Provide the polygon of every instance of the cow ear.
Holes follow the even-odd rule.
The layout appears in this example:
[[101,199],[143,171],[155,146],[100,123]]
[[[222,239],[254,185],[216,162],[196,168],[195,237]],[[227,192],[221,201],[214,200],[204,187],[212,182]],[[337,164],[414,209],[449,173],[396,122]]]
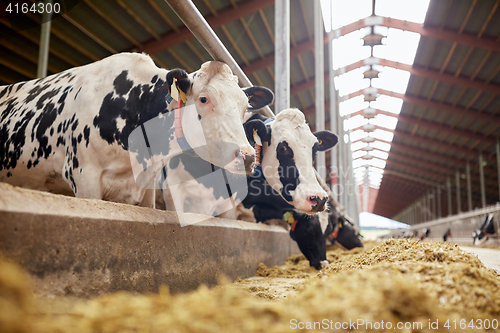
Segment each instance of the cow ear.
[[261,145],[265,142],[270,143],[271,137],[271,128],[265,125],[263,121],[259,119],[254,119],[248,121],[244,123],[244,127],[247,138],[249,142],[252,146],[256,143]]
[[243,88],[243,90],[248,98],[248,110],[251,111],[257,110],[262,108],[273,103],[274,99],[274,93],[269,89],[265,87],[257,86],[253,86],[255,87]]
[[328,150],[332,148],[337,144],[338,140],[338,136],[335,134],[329,131],[321,131],[313,133],[317,138],[319,142],[319,151],[324,151]]
[[174,82],[174,77],[176,80],[176,84],[177,88],[185,94],[187,95],[189,90],[191,86],[191,82],[186,71],[182,69],[171,69],[167,74],[167,84],[169,93],[172,93],[171,90],[172,83]]

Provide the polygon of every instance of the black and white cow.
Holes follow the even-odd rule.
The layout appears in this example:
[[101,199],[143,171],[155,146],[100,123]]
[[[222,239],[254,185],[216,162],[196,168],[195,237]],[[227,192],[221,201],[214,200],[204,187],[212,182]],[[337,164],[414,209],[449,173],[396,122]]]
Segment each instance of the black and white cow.
[[[162,158],[182,149],[179,136],[185,145],[197,147],[203,142],[212,156],[217,156],[216,163],[232,172],[249,172],[253,169],[255,152],[248,142],[241,123],[246,109],[260,109],[260,97],[269,95],[269,89],[256,87],[242,91],[228,66],[219,62],[205,62],[199,70],[191,74],[179,69],[169,71],[157,67],[149,56],[136,53],[121,53],[91,64],[75,68],[41,79],[0,87],[0,181],[24,187],[85,198],[94,198],[153,207],[154,193],[146,195],[147,186],[138,186],[133,163],[151,170],[145,177],[144,184],[151,184],[156,172],[162,168],[161,163],[150,168],[144,151],[138,151],[129,135],[135,130],[144,131],[147,123],[162,122],[162,144],[147,142],[145,133],[141,140],[160,148],[157,152]],[[185,103],[177,122],[174,126],[174,102],[170,95],[178,95]],[[234,149],[221,149],[220,142],[230,144]]]
[[494,235],[496,231],[494,219],[494,215],[492,214],[488,214],[485,218],[484,222],[483,223],[477,230],[472,233],[473,241],[473,245],[477,245],[481,244],[489,239],[489,236]]
[[[313,214],[324,210],[326,206],[327,195],[318,182],[314,174],[313,161],[316,152],[331,149],[337,142],[337,136],[329,131],[323,131],[316,133],[312,133],[306,122],[303,113],[297,109],[287,109],[279,113],[273,120],[257,114],[247,116],[247,120],[244,125],[248,140],[259,152],[259,170],[255,172],[260,176],[250,175],[249,181],[262,176],[277,187],[269,192],[278,193],[292,204],[297,209],[304,213]],[[163,198],[169,211],[174,209],[179,212],[189,212],[215,216],[232,208],[246,196],[246,192],[240,191],[235,193],[228,189],[232,196],[229,201],[225,183],[242,184],[237,175],[226,175],[224,180],[215,183],[216,177],[209,177],[210,173],[218,172],[211,165],[187,154],[182,154],[171,159],[171,162],[166,165],[165,172],[166,178],[174,175],[174,179],[179,180],[183,184],[171,184],[169,191],[164,191]],[[237,216],[229,214],[222,214],[223,217],[237,218]],[[257,148],[256,141],[260,144]]]
[[446,242],[449,236],[450,238],[451,236],[451,230],[452,229],[448,228],[443,235],[443,241]]
[[338,212],[332,203],[329,204],[329,210],[313,215],[302,213],[286,202],[279,194],[274,191],[264,178],[255,177],[249,181],[249,193],[243,202],[246,208],[251,208],[258,223],[273,219],[284,219],[290,226],[290,235],[297,243],[301,251],[310,262],[310,266],[320,269],[329,263],[326,259],[326,240],[328,239],[336,241],[348,250],[357,247],[363,247],[358,234],[351,224],[342,216]]
[[[253,115],[245,123],[248,138],[251,144],[256,144],[255,140],[259,140],[262,145],[260,155],[260,168],[262,175],[275,191],[289,204],[302,213],[315,214],[325,210],[328,197],[316,178],[313,162],[318,151],[327,151],[336,145],[338,141],[338,136],[329,131],[311,132],[304,115],[300,110],[292,108],[283,110],[271,121],[260,115]],[[264,122],[269,121],[264,127],[258,123],[251,125],[259,120]],[[255,131],[253,135],[250,131]]]

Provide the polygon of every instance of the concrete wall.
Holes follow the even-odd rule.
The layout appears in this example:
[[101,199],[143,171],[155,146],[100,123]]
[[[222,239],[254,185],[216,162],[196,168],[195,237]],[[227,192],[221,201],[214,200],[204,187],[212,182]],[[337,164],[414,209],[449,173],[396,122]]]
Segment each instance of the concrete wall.
[[190,226],[180,227],[175,213],[96,200],[79,199],[19,188],[0,183],[0,254],[19,263],[28,270],[39,293],[50,295],[73,295],[85,297],[121,290],[142,292],[157,291],[162,284],[169,286],[172,292],[182,292],[194,289],[202,283],[212,285],[216,283],[218,276],[225,275],[232,279],[253,276],[260,261],[269,266],[282,264],[289,255],[300,253],[296,245],[281,227],[214,218]]

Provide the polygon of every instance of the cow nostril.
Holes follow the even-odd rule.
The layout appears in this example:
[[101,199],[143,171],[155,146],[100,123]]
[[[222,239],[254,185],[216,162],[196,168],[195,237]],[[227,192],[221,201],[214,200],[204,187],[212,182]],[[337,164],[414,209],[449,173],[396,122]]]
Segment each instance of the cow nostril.
[[317,212],[322,211],[324,208],[325,204],[327,200],[327,197],[311,196],[308,199],[308,201],[310,201],[312,205],[312,211]]

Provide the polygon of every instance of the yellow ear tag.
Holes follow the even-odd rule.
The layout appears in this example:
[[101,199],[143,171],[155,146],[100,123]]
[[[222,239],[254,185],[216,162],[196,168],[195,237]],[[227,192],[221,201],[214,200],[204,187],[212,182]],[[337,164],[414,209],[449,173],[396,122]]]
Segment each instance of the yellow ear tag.
[[187,102],[187,98],[185,94],[182,90],[179,89],[180,98],[182,99],[183,103],[186,103]]
[[319,140],[319,145],[322,145],[322,140]]
[[294,222],[294,220],[292,212],[285,212],[283,216],[284,220],[288,222],[289,224],[293,224]]
[[170,88],[170,94],[172,98],[176,101],[180,100],[179,99],[179,92],[177,87],[176,84],[177,79],[175,78],[174,77],[173,82]]
[[342,224],[340,221],[338,224],[339,229],[340,228],[342,228]]
[[257,145],[262,146],[262,143],[258,134],[257,135],[257,130],[255,129],[253,129],[253,137],[254,141]]

